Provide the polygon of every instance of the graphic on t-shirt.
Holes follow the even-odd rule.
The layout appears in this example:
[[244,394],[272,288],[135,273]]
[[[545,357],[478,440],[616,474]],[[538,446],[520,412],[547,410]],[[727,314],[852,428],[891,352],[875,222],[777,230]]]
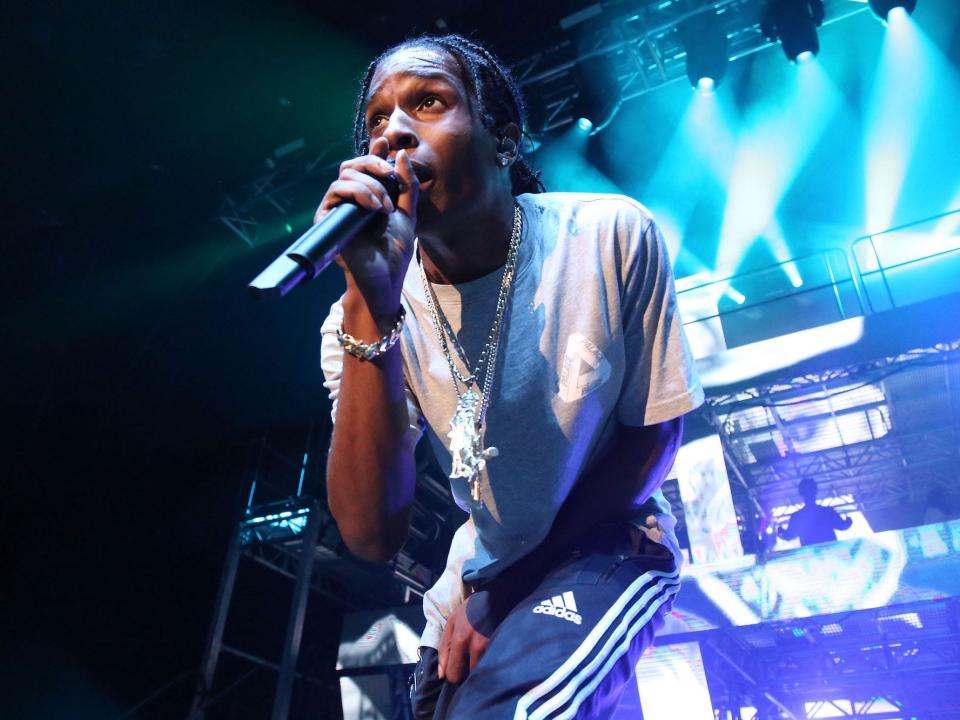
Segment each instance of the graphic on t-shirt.
[[580,333],[573,333],[568,338],[559,384],[559,395],[561,400],[567,403],[577,401],[598,388],[609,379],[611,372],[610,364],[596,345]]

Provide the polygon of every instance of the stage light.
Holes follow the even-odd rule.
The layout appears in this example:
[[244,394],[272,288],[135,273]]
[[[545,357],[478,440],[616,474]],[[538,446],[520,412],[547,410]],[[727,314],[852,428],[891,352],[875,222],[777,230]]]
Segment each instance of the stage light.
[[816,28],[822,24],[824,16],[823,0],[769,0],[761,24],[761,29],[765,36],[773,42],[780,41],[786,57],[792,62],[807,62],[819,52],[819,42]]
[[577,95],[573,102],[574,116],[578,118],[577,125],[580,130],[590,135],[595,135],[604,129],[613,119],[622,104],[619,79],[611,60],[605,56],[597,56],[580,60],[571,73],[577,88]]
[[732,300],[738,305],[742,305],[746,302],[746,297],[740,292],[732,286],[728,285],[723,293]]
[[715,12],[705,12],[693,16],[684,21],[677,29],[686,52],[686,70],[691,86],[703,92],[710,92],[719,85],[725,74],[729,58],[727,36]]
[[917,0],[869,0],[869,6],[877,17],[884,22],[888,22],[913,12],[916,7]]
[[796,59],[797,64],[804,64],[810,62],[815,58],[815,54],[810,51],[805,51],[800,53],[799,53]]

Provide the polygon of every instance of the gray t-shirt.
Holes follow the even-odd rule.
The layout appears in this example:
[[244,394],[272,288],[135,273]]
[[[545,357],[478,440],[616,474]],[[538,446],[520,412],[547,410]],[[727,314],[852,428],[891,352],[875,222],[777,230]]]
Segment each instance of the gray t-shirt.
[[[544,192],[518,196],[524,221],[512,294],[504,318],[483,443],[500,450],[481,473],[481,502],[473,503],[466,479],[451,480],[454,499],[471,517],[455,534],[445,573],[425,597],[427,625],[422,644],[436,647],[445,617],[463,600],[463,581],[486,580],[536,547],[546,536],[559,509],[579,477],[610,447],[618,424],[637,426],[656,424],[689,412],[703,401],[702,392],[677,310],[669,259],[661,234],[643,206],[624,196]],[[417,268],[411,264],[402,293],[408,317],[400,340],[411,415],[410,443],[420,438],[421,418],[440,465],[449,474],[451,462],[446,433],[458,399],[438,340]],[[503,271],[498,271],[468,283],[432,286],[439,304],[466,357],[475,364],[490,331]],[[335,337],[343,309],[336,303],[324,325],[322,362],[335,414],[342,354]],[[654,497],[666,544],[678,553],[669,505],[658,490]]]

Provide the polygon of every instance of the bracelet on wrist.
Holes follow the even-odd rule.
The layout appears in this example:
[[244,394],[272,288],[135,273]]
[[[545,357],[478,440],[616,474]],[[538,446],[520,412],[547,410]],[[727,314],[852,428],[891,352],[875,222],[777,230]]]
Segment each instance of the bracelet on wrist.
[[345,351],[362,361],[370,361],[385,353],[396,344],[400,337],[405,318],[405,308],[401,305],[398,312],[395,324],[389,333],[372,343],[367,343],[345,332],[342,320],[337,331],[337,338],[339,343]]

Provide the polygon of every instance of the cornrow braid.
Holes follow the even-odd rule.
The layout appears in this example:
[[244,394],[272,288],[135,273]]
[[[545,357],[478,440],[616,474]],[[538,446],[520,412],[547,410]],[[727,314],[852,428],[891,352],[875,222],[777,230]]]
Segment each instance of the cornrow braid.
[[[359,155],[369,151],[369,140],[365,120],[366,99],[376,69],[383,60],[401,49],[416,47],[440,49],[449,54],[457,63],[464,83],[484,126],[496,135],[499,128],[511,122],[523,129],[524,109],[521,93],[509,70],[482,44],[456,34],[446,34],[437,36],[425,35],[406,40],[388,49],[371,62],[365,73],[357,100],[353,127],[355,151]],[[510,169],[512,194],[537,193],[546,191],[539,174],[521,154],[518,147],[518,154]]]

